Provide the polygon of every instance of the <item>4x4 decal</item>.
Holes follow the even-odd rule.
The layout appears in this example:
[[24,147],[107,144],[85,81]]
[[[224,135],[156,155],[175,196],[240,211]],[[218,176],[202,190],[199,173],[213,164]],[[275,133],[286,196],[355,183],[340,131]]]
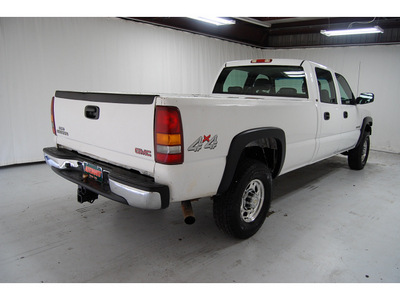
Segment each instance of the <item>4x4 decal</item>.
[[204,149],[208,149],[212,150],[216,148],[218,143],[218,135],[213,135],[215,136],[211,137],[211,133],[210,135],[205,135],[201,136],[197,139],[188,147],[188,151],[192,151],[197,152],[203,149],[203,145],[204,145]]

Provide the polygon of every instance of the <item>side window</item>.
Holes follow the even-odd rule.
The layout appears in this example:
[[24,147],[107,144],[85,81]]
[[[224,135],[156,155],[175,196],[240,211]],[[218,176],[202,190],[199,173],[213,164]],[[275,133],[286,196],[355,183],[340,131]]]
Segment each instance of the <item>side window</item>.
[[341,98],[341,103],[347,105],[352,104],[354,99],[355,99],[351,89],[345,78],[341,75],[336,73],[335,76],[336,76],[339,88],[339,90]]
[[227,77],[223,85],[223,92],[226,93],[242,93],[243,89],[243,87],[248,77],[248,72],[241,70],[235,69],[237,70],[232,70]]
[[320,98],[321,102],[324,103],[337,104],[336,93],[334,85],[333,78],[331,72],[323,69],[317,68],[315,68],[318,81],[319,90]]

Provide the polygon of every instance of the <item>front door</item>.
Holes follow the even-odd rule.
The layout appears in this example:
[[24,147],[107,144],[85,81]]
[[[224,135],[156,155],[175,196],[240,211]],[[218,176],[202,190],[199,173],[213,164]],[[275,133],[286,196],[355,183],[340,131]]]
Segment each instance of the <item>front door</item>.
[[315,69],[316,77],[318,81],[319,100],[318,107],[318,114],[319,130],[317,136],[318,149],[313,161],[317,161],[331,156],[339,151],[340,136],[341,132],[342,111],[340,106],[338,103],[334,80],[332,74],[329,70],[317,67]]
[[354,102],[355,100],[354,96],[350,87],[345,78],[341,74],[336,73],[335,75],[337,80],[342,112],[341,133],[340,150],[345,151],[349,149],[354,147],[354,146],[358,140],[360,133],[360,128],[358,122],[358,113],[357,108]]

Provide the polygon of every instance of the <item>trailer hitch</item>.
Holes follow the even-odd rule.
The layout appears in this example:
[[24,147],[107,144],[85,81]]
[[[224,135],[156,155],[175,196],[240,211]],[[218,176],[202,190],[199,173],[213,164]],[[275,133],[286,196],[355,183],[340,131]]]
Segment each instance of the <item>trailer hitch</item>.
[[98,194],[89,190],[84,187],[80,186],[78,186],[77,195],[77,201],[82,204],[82,203],[87,202],[92,203],[98,198]]

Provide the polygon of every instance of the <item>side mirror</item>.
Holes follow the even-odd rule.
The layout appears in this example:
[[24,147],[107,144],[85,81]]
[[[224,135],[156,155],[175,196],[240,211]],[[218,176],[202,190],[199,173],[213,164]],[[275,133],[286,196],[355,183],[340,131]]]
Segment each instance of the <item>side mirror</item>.
[[372,103],[374,100],[374,94],[372,93],[361,93],[359,97],[356,100],[356,104],[365,104]]

